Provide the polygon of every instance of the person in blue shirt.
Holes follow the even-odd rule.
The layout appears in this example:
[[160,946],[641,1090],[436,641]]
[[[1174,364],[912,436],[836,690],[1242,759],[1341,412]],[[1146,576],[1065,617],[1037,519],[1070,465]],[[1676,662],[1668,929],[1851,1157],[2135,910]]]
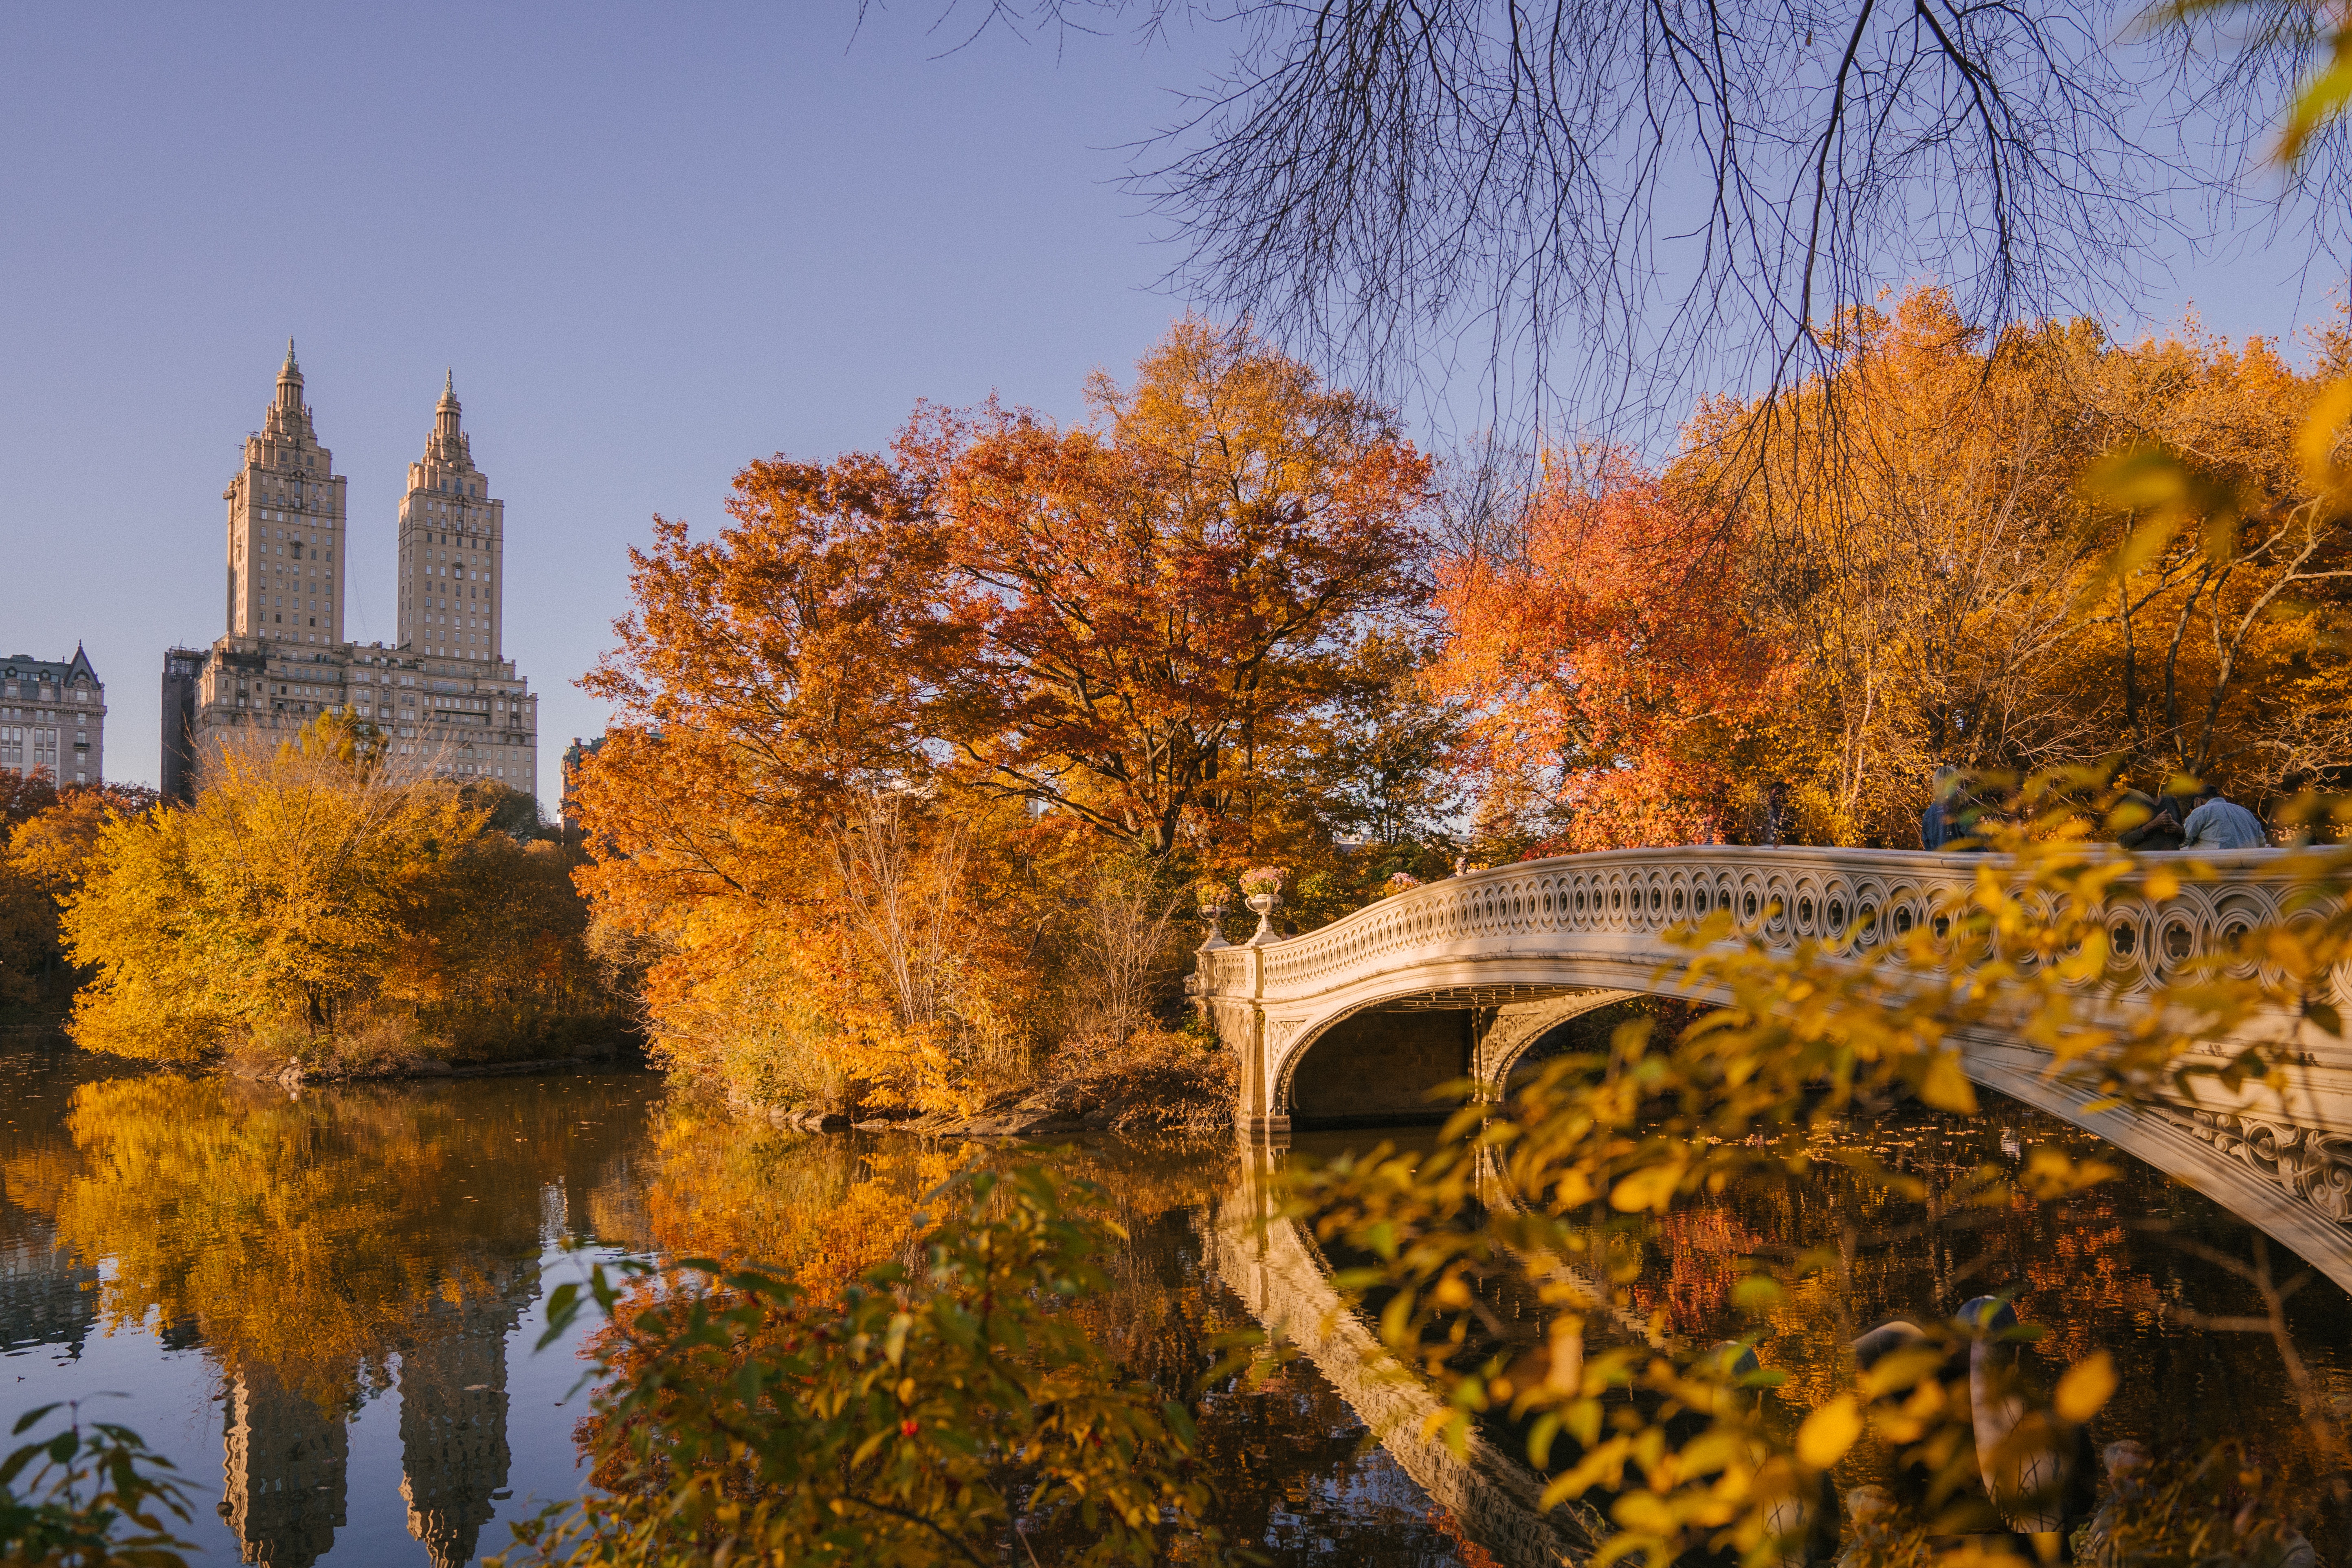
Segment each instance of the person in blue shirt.
[[2268,847],[2268,838],[2262,823],[2252,812],[2226,799],[2215,786],[2206,784],[2200,793],[2199,801],[2183,824],[2182,850],[2229,850]]
[[1937,766],[1931,776],[1931,799],[1922,816],[1920,831],[1923,849],[1937,852],[1965,832],[1958,817],[1962,801],[1958,787],[1958,769],[1949,765]]

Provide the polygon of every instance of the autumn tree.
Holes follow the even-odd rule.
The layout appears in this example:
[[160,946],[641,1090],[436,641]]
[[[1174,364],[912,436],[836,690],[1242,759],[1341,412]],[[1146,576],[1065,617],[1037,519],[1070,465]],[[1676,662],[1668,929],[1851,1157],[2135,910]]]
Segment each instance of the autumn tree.
[[[737,477],[727,526],[703,540],[666,520],[632,560],[635,608],[588,686],[619,710],[580,791],[594,864],[581,879],[607,927],[646,946],[647,1023],[664,1059],[760,1100],[955,1106],[1025,1075],[1036,1018],[1102,1014],[1077,972],[1105,909],[1152,906],[1143,925],[1164,931],[1171,884],[1202,859],[1295,847],[1329,857],[1333,829],[1295,787],[1304,751],[1327,742],[1337,708],[1399,678],[1358,658],[1381,627],[1414,616],[1429,468],[1377,405],[1333,389],[1249,334],[1186,321],[1143,362],[1133,387],[1091,384],[1092,421],[1065,431],[1025,411],[919,409],[888,456],[755,462]],[[1432,751],[1424,735],[1381,787],[1397,811]]]
[[940,823],[925,801],[938,758],[927,743],[946,672],[972,641],[950,567],[947,533],[920,479],[875,456],[852,454],[829,464],[761,460],[737,476],[728,528],[697,542],[683,524],[657,520],[652,547],[632,552],[634,613],[618,624],[619,643],[584,683],[621,712],[581,787],[593,863],[580,879],[605,923],[651,948],[645,1001],[656,1047],[667,1061],[763,1100],[795,1100],[841,1109],[876,1089],[902,1099],[955,1078],[945,1059],[956,1037],[987,1035],[975,986],[950,984],[948,970],[969,973],[975,943],[990,933],[956,874],[970,847],[961,827]]
[[585,918],[555,845],[523,846],[489,827],[488,809],[467,804],[456,784],[400,772],[368,727],[329,714],[278,749],[226,749],[194,806],[105,820],[64,911],[68,955],[97,973],[76,1001],[71,1028],[82,1045],[127,1056],[190,1062],[235,1049],[310,1060],[379,1030],[387,1047],[428,1054],[530,1054],[563,1028],[609,1034],[615,1022],[580,942]]
[[1526,513],[1517,551],[1453,557],[1441,568],[1439,602],[1453,635],[1433,679],[1470,706],[1470,756],[1491,793],[1536,801],[1537,827],[1575,849],[1702,841],[1731,833],[1757,790],[1755,759],[1787,678],[1783,660],[1739,618],[1736,603],[1705,583],[1705,563],[1721,541],[1721,521],[1686,505],[1621,455],[1606,454],[1580,481],[1564,460]]
[[806,883],[803,846],[810,834],[843,819],[864,792],[920,782],[934,765],[922,742],[941,679],[971,646],[950,588],[947,533],[921,482],[877,457],[853,453],[828,465],[763,459],[739,473],[727,508],[733,521],[715,538],[696,542],[684,523],[656,518],[651,548],[631,550],[633,612],[615,625],[618,643],[583,684],[620,713],[591,773],[583,807],[593,833],[617,849],[587,884],[614,908],[728,894],[760,901],[797,902]]
[[27,774],[0,772],[0,1004],[51,1005],[79,980],[63,953],[60,920],[63,905],[77,889],[103,825],[114,816],[143,814],[158,805],[155,792],[142,786],[110,784],[55,788],[44,773]]
[[975,416],[919,417],[901,447],[935,484],[983,637],[952,680],[949,734],[977,788],[1020,797],[1160,858],[1187,841],[1248,845],[1253,809],[1267,777],[1300,742],[1300,720],[1339,692],[1349,647],[1371,621],[1412,611],[1424,592],[1418,573],[1432,470],[1382,407],[1351,392],[1328,388],[1248,331],[1183,321],[1139,364],[1136,384],[1124,390],[1098,374],[1087,389],[1093,422],[1063,431],[1034,414],[991,407]]
[[[2352,580],[2342,519],[2297,446],[2297,427],[2347,358],[2336,332],[2300,368],[2263,341],[2231,346],[2186,328],[2165,338],[2120,344],[2086,321],[1985,333],[1960,319],[1945,294],[1925,288],[1839,321],[1834,390],[1814,382],[1756,404],[1716,403],[1699,411],[1684,452],[1648,485],[1690,515],[1645,539],[1596,518],[1560,535],[1551,520],[1573,462],[1559,463],[1515,535],[1454,553],[1443,574],[1453,642],[1442,670],[1473,703],[1490,801],[1517,791],[1533,815],[1582,814],[1577,846],[1759,832],[1758,799],[1779,784],[1789,833],[1804,841],[1912,846],[1935,767],[2018,774],[2058,765],[2116,765],[2151,790],[2184,772],[2212,779],[2255,805],[2352,767],[2352,666],[2341,652]],[[1692,659],[1692,641],[1769,648],[1776,682],[1761,703],[1740,667]],[[1602,828],[1632,792],[1663,800],[1744,802],[1729,813],[1683,806],[1623,831]],[[1735,721],[1692,722],[1687,671],[1724,677]],[[1596,619],[1543,618],[1570,588],[1612,569]],[[1598,737],[1590,773],[1570,753],[1549,780],[1554,748]],[[1744,443],[1760,457],[1737,486],[1718,454]],[[1613,656],[1641,691],[1595,679]],[[1648,750],[1611,725],[1653,719]],[[1730,494],[1736,503],[1696,509],[1685,498]]]
[[2100,755],[2110,733],[2067,668],[2081,575],[2098,551],[2069,484],[2086,458],[2083,430],[2068,406],[2066,380],[2086,345],[2081,322],[1991,339],[1958,316],[1948,293],[1918,288],[1891,306],[1848,310],[1835,329],[1835,374],[1749,406],[1711,408],[1675,473],[1685,485],[1724,484],[1714,453],[1742,441],[1758,448],[1762,473],[1738,506],[1741,545],[1717,567],[1742,616],[1790,653],[1801,673],[1773,764],[1804,837],[1830,841],[1907,843],[1934,767],[2025,770]]
[[[2263,339],[2234,347],[2194,331],[2098,356],[2080,378],[2082,416],[2103,457],[2083,483],[2108,554],[2088,607],[2101,655],[2116,670],[2117,747],[2158,771],[2221,775],[2249,794],[2271,794],[2296,779],[2342,784],[2341,770],[2352,763],[2352,694],[2341,649],[2352,622],[2352,543],[2328,468],[2342,442],[2321,409],[2329,384],[2352,372],[2352,340],[2340,321],[2317,337],[2316,363],[2299,371]],[[2315,415],[2323,417],[2316,446],[2302,431]]]

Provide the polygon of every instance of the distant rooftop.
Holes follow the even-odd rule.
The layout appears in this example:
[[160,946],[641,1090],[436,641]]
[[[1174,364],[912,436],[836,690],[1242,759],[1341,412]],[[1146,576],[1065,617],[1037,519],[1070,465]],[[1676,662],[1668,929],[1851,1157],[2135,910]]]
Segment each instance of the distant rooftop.
[[12,654],[0,667],[0,678],[12,679],[25,678],[62,684],[70,681],[78,672],[97,684],[98,678],[83,649],[79,646],[68,659],[55,661],[37,659],[26,653]]

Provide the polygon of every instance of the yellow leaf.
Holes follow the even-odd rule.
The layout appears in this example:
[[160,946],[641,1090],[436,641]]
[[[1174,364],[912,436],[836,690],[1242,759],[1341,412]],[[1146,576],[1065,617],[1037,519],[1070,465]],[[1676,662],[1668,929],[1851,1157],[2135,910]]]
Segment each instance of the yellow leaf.
[[1917,1090],[1920,1100],[1933,1108],[1972,1114],[1978,1108],[1973,1088],[1962,1070],[1957,1051],[1938,1049],[1929,1059]]
[[2175,898],[2179,893],[2180,885],[2177,874],[2168,868],[2159,868],[2149,872],[2145,879],[2143,890],[2147,899],[2152,903],[2161,903]]
[[2336,476],[2331,457],[2343,425],[2352,415],[2352,380],[2339,380],[2330,384],[2315,403],[2296,437],[2297,451],[2311,488],[2321,489],[2330,488]]
[[1812,1412],[1801,1426],[1796,1439],[1796,1455],[1801,1463],[1813,1470],[1829,1469],[1846,1453],[1859,1436],[1863,1426],[1862,1417],[1853,1395],[1841,1395]]
[[2095,1415],[2116,1391],[2118,1382],[2109,1353],[2100,1351],[2073,1366],[2062,1376],[2054,1391],[2053,1408],[2061,1419],[2072,1425],[2082,1425]]
[[1679,1164],[1661,1164],[1636,1171],[1618,1183],[1611,1193],[1610,1205],[1620,1212],[1633,1212],[1652,1208],[1662,1213],[1668,1207],[1682,1173]]
[[2323,127],[2338,117],[2352,98],[2352,33],[2338,31],[2334,38],[2335,56],[2329,66],[2311,78],[2299,91],[2292,106],[2288,123],[2283,135],[2278,154],[2281,161],[2291,165],[2299,160],[2310,138]]

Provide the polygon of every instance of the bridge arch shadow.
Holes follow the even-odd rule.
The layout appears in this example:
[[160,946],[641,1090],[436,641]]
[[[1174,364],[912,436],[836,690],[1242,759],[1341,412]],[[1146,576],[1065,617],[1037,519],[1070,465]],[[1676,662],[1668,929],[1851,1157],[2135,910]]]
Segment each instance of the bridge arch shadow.
[[1412,997],[1354,1012],[1329,1023],[1294,1048],[1276,1088],[1280,1107],[1297,1131],[1431,1124],[1444,1121],[1460,1102],[1445,1087],[1468,1079],[1502,1089],[1535,1072],[1542,1062],[1567,1050],[1604,1050],[1615,1026],[1640,1013],[1654,1015],[1664,1027],[1680,1028],[1689,1010],[1679,999],[1610,988],[1592,988],[1530,1000],[1503,1001],[1486,1005],[1447,997]]

